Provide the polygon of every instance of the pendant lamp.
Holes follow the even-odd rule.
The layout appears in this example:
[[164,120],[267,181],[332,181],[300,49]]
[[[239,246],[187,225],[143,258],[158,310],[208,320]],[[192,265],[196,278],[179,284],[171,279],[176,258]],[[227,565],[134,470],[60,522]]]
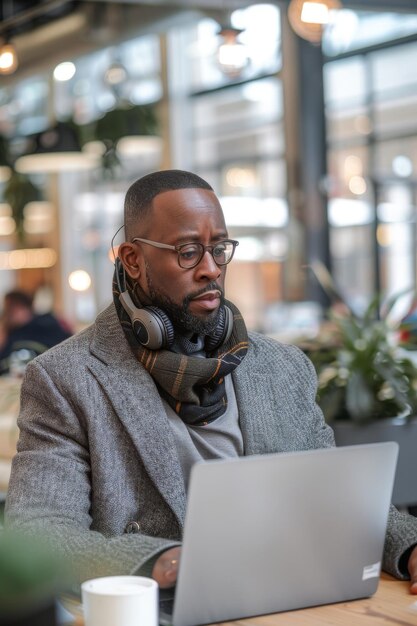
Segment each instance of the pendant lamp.
[[25,173],[40,173],[70,171],[91,169],[99,166],[100,161],[97,155],[81,151],[76,131],[68,124],[59,121],[55,126],[29,138],[27,152],[16,160],[15,168],[18,172]]
[[238,40],[238,36],[243,32],[242,29],[237,29],[230,25],[222,25],[218,33],[222,39],[217,51],[217,62],[219,67],[224,74],[231,78],[237,78],[249,64],[249,56],[246,46]]
[[310,42],[317,44],[321,42],[324,30],[331,20],[331,12],[335,10],[340,10],[342,6],[339,0],[291,0],[288,9],[288,18],[291,26],[296,34]]
[[7,75],[11,74],[15,72],[18,66],[18,59],[16,50],[13,44],[6,40],[0,47],[0,75]]

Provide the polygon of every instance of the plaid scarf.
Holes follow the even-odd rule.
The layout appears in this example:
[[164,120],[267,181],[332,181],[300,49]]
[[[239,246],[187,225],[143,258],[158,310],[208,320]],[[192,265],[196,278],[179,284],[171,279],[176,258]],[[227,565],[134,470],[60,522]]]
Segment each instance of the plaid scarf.
[[[230,338],[205,358],[176,353],[168,349],[150,350],[139,343],[133,330],[129,317],[121,305],[119,298],[120,292],[114,275],[113,282],[113,299],[119,319],[127,340],[135,356],[151,375],[155,382],[161,395],[185,423],[192,426],[205,425],[220,417],[227,409],[227,399],[224,378],[238,366],[245,356],[248,348],[248,336],[244,321],[238,309],[231,302],[225,301],[233,314],[233,328]],[[127,288],[135,305],[141,308],[136,291],[127,284]]]

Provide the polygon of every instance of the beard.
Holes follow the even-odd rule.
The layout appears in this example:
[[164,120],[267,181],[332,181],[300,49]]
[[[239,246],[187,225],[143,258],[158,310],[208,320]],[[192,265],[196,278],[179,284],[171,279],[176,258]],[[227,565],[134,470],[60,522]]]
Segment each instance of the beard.
[[[155,306],[163,310],[169,317],[175,329],[181,333],[188,332],[195,333],[201,335],[211,335],[218,325],[220,314],[220,310],[225,301],[223,291],[216,282],[212,282],[202,289],[196,292],[191,293],[184,298],[181,305],[174,302],[169,296],[162,294],[155,289],[151,279],[148,266],[147,268],[146,277],[152,306]],[[189,310],[189,304],[192,299],[210,290],[218,290],[220,293],[220,304],[218,309],[208,314],[204,320],[192,314]]]

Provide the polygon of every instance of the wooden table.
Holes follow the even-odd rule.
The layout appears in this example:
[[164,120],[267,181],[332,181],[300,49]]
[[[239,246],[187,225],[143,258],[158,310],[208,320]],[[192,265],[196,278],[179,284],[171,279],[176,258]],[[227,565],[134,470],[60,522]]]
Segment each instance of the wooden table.
[[[399,581],[383,573],[376,594],[370,598],[348,602],[256,617],[236,620],[236,621],[218,624],[215,626],[391,626],[417,626],[417,596],[409,594],[409,582]],[[79,618],[74,622],[74,626],[83,626],[83,621]]]
[[383,573],[376,594],[370,598],[348,602],[317,607],[245,619],[219,624],[218,626],[368,626],[417,626],[417,596],[409,594],[409,582],[399,581]]

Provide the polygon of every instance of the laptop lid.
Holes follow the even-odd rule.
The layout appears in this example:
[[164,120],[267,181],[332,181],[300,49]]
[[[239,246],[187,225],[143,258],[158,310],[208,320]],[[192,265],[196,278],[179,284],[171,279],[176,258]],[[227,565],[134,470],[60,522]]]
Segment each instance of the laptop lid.
[[181,560],[175,595],[173,619],[174,626],[192,626],[354,599],[373,595],[378,585],[388,515],[399,445],[391,442],[380,443],[210,461],[193,466],[191,475]]

